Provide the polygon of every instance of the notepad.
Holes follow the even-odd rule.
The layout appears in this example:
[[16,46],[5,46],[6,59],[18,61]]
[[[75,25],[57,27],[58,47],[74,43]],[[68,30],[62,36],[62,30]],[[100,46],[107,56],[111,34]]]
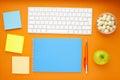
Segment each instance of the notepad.
[[23,56],[12,56],[12,73],[15,74],[29,74],[29,57]]
[[5,30],[9,30],[14,29],[21,28],[22,25],[21,24],[20,11],[16,10],[18,11],[5,12],[3,13],[4,27]]
[[23,50],[24,38],[24,36],[15,35],[11,34],[7,34],[6,44],[5,51],[17,53],[20,53],[21,54]]
[[82,68],[81,63],[82,57],[82,41],[81,39],[65,38],[34,38],[33,41],[33,71],[36,72],[81,72],[81,66]]

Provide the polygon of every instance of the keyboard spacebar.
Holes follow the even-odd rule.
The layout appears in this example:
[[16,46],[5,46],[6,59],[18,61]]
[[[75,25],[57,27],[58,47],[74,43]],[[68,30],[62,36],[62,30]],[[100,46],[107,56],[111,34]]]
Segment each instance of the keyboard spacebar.
[[44,33],[60,33],[61,34],[68,33],[68,30],[49,30],[49,29]]

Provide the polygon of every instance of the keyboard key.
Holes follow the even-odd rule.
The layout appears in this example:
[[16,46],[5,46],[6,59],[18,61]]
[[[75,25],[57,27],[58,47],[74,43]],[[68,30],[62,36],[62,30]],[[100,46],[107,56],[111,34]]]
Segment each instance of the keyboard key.
[[34,25],[28,25],[28,26],[30,29],[35,27],[32,26]]
[[32,31],[32,29],[28,29],[28,32],[31,33]]
[[29,13],[30,12],[34,11],[34,8],[30,8],[32,7],[28,8]]
[[40,33],[42,31],[39,29],[37,29],[37,33]]

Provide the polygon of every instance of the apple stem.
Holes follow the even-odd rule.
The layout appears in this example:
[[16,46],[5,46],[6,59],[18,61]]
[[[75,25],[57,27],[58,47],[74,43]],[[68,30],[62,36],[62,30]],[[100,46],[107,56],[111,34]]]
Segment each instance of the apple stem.
[[104,59],[104,57],[105,56],[101,55],[101,58]]

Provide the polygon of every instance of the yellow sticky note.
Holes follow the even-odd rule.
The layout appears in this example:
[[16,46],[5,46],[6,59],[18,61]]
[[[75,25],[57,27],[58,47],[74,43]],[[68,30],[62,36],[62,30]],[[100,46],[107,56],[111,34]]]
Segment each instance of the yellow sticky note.
[[22,53],[23,49],[24,40],[24,36],[13,35],[11,34],[7,34],[6,44],[5,51],[13,52],[18,53]]
[[12,73],[15,74],[29,74],[29,57],[23,56],[12,56]]

